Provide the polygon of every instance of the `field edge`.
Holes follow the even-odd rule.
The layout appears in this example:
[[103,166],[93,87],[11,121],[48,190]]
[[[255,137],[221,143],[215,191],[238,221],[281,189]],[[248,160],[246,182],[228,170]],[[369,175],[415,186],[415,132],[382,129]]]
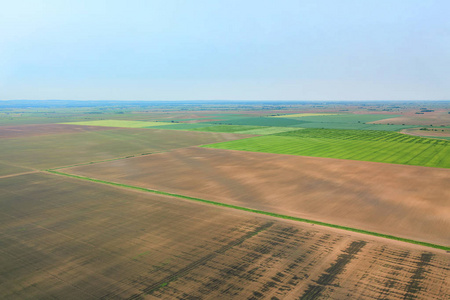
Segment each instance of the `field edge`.
[[177,194],[156,190],[140,187],[103,180],[60,172],[53,169],[49,169],[44,171],[53,174],[99,183],[136,190],[183,199],[200,202],[213,205],[245,211],[268,216],[300,222],[318,225],[332,228],[354,232],[362,234],[374,236],[407,243],[449,251],[450,251],[450,246],[446,246],[425,242],[404,238],[386,234],[360,229],[334,224],[308,219],[275,213],[225,203],[193,197]]

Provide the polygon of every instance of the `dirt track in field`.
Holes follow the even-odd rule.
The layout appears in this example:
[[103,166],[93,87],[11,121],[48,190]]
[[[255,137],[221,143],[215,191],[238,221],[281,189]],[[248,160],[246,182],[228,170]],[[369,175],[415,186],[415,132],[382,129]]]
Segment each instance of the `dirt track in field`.
[[58,134],[77,133],[92,131],[118,129],[113,127],[87,126],[77,125],[55,124],[40,124],[38,125],[29,125],[7,126],[0,126],[0,138],[15,138],[37,136]]
[[263,299],[448,299],[450,295],[450,255],[443,251],[290,221],[148,193],[133,191],[61,176],[38,173],[0,179],[0,299]]
[[316,220],[450,246],[450,190],[448,186],[450,179],[450,170],[444,169],[367,162],[258,153],[191,147],[166,153],[71,168],[60,170],[64,172],[154,189],[294,216]]

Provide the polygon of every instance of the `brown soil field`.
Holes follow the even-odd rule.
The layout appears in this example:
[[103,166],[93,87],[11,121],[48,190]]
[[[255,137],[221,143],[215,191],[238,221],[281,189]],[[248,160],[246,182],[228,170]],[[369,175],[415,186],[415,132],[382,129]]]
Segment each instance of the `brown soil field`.
[[450,128],[441,128],[437,127],[435,128],[430,128],[430,130],[420,130],[420,128],[415,128],[405,129],[400,132],[403,133],[416,136],[439,137],[450,137]]
[[2,139],[0,145],[0,162],[10,163],[19,167],[23,167],[44,169],[118,158],[119,157],[131,156],[164,151],[191,146],[245,138],[248,135],[243,135],[227,133],[193,132],[167,130],[123,128],[109,130],[87,131],[79,133],[70,133]]
[[37,136],[59,134],[76,133],[80,133],[88,131],[92,131],[105,130],[116,129],[111,127],[89,126],[74,125],[56,124],[36,124],[34,125],[29,125],[7,126],[0,126],[0,139],[5,138],[15,138]]
[[404,112],[403,116],[394,118],[379,120],[380,121],[371,122],[369,123],[376,124],[400,124],[411,125],[442,126],[440,125],[449,126],[450,124],[450,114],[448,114],[448,110],[439,110],[432,112],[426,112],[423,114],[415,114],[416,110],[414,111]]
[[450,170],[443,169],[335,159],[306,157],[191,147],[161,154],[76,167],[61,170],[63,172],[153,189],[277,213],[320,221],[444,245],[450,245],[450,192],[448,186],[450,179]]
[[442,251],[289,221],[255,215],[251,213],[120,188],[43,173],[39,173],[0,179],[0,266],[0,299],[260,299],[448,299],[450,295],[450,255]]
[[0,162],[0,177],[4,176],[8,176],[21,173],[33,171],[32,169],[21,167],[14,165],[9,164],[6,162]]

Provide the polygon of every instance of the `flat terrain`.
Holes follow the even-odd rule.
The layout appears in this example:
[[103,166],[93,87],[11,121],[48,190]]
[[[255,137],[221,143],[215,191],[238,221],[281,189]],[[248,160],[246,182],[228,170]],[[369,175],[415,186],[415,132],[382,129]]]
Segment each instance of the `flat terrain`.
[[275,116],[273,117],[291,118],[307,117],[314,116],[325,116],[336,115],[338,114],[333,114],[309,113],[301,113],[297,114],[288,114]]
[[243,135],[237,135],[229,133],[184,132],[164,130],[131,128],[114,129],[109,130],[89,131],[78,133],[62,133],[49,135],[2,139],[0,145],[0,162],[23,167],[44,169],[102,160],[114,159],[118,157],[139,155],[196,145],[232,140],[247,137]]
[[153,189],[278,213],[374,231],[424,241],[450,246],[450,191],[447,186],[450,181],[450,169],[441,169],[343,160],[221,150],[194,147],[159,154],[63,169],[62,172]]
[[[450,299],[450,226],[450,143],[444,140],[422,138],[414,134],[431,133],[442,136],[450,126],[449,102],[263,102],[195,101],[191,102],[85,101],[25,101],[0,101],[0,299],[248,299],[395,299]],[[389,235],[411,240],[402,242]],[[393,131],[405,130],[409,135]]]
[[394,132],[367,130],[308,129],[301,130],[284,132],[271,135],[209,145],[204,147],[234,150],[271,153],[333,158],[401,164],[445,168],[450,168],[450,141],[411,136]]
[[385,124],[389,123],[392,124],[419,125],[428,126],[430,125],[435,126],[439,126],[443,125],[446,126],[450,126],[450,116],[448,108],[446,109],[442,109],[431,112],[425,112],[421,114],[417,114],[416,112],[420,112],[420,110],[414,111],[409,111],[402,114],[402,116],[380,120],[371,123],[378,124]]
[[113,129],[113,128],[94,126],[78,126],[59,124],[35,124],[33,125],[4,126],[0,126],[0,139],[5,138],[16,138],[37,136],[48,135],[60,134],[79,133],[93,131],[106,130]]
[[450,295],[449,266],[450,256],[442,251],[339,231],[232,210],[146,193],[141,193],[54,175],[42,174],[32,174],[0,179],[0,266],[0,299],[97,299],[102,298],[147,299],[324,299],[448,299]]
[[12,165],[6,162],[0,162],[0,177],[3,176],[8,176],[14,174],[15,174],[32,171],[32,169],[21,167],[14,165]]
[[428,130],[424,130],[420,128],[414,128],[402,130],[402,133],[415,136],[438,137],[443,138],[449,138],[450,136],[450,128],[438,128],[440,127],[434,128],[430,127],[426,127],[427,129]]
[[94,121],[90,121],[70,122],[65,124],[69,125],[73,125],[98,126],[114,127],[127,128],[147,128],[155,126],[161,126],[166,125],[164,126],[175,124],[173,123],[163,122],[141,121],[118,120],[95,120]]
[[213,121],[210,123],[237,125],[277,126],[311,128],[340,129],[376,130],[389,131],[396,131],[402,129],[409,128],[414,126],[403,124],[394,125],[390,123],[379,124],[371,123],[370,122],[394,117],[396,115],[374,114],[319,114],[308,113],[304,114],[293,114],[283,115],[271,114],[259,117],[245,118],[233,118],[226,120]]

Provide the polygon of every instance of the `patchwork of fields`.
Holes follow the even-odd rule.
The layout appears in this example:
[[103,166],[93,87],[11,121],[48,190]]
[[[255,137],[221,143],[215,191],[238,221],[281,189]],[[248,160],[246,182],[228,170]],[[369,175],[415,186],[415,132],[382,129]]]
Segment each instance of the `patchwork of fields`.
[[413,111],[407,112],[399,116],[382,120],[374,121],[374,123],[379,124],[384,124],[388,123],[393,124],[401,124],[425,126],[450,126],[450,118],[448,112],[449,112],[448,107],[444,109],[438,109],[432,112],[427,112],[420,114],[416,114],[417,111]]
[[396,117],[393,115],[371,114],[290,114],[292,115],[271,116],[265,117],[239,118],[235,118],[227,120],[222,120],[209,122],[215,124],[242,125],[271,126],[298,127],[307,128],[341,129],[369,130],[398,131],[402,129],[416,127],[412,125],[392,124],[373,124],[368,122],[379,121],[388,118]]
[[[26,100],[19,108],[6,107],[0,113],[0,134],[0,299],[388,299],[450,299],[450,202],[450,152],[449,141],[406,135],[394,131],[418,126],[399,123],[404,117],[412,122],[414,115],[396,114],[402,108],[396,103],[378,105],[316,104],[241,104],[237,106],[220,103],[210,108],[196,102],[191,105],[157,104],[146,107],[125,103],[118,106],[53,108],[51,101],[34,109]],[[441,108],[434,121],[448,121]]]
[[14,174],[22,173],[32,171],[32,169],[23,167],[21,166],[14,165],[7,162],[0,162],[0,177],[4,176],[8,176]]
[[0,180],[0,189],[3,195],[0,201],[2,208],[0,212],[1,270],[0,297],[4,299],[13,298],[30,298],[89,299],[110,298],[133,299],[149,298],[174,299],[180,298],[239,299],[257,298],[276,299],[298,298],[303,299],[332,298],[377,299],[450,298],[449,277],[445,276],[450,257],[440,251],[327,229],[309,225],[266,217],[145,193],[138,193],[94,183],[47,174],[31,174]]
[[128,128],[150,128],[156,126],[165,126],[174,124],[175,123],[163,122],[141,121],[116,120],[95,120],[91,121],[71,122],[65,124],[71,125],[75,125],[98,126],[113,127]]
[[442,140],[430,139],[389,132],[375,131],[350,130],[302,129],[304,130],[293,131],[271,135],[203,146],[211,148],[259,152],[333,158],[400,164],[444,168],[450,168],[450,142]]
[[228,133],[186,132],[150,129],[126,128],[122,129],[110,128],[110,130],[88,131],[81,133],[63,133],[41,136],[33,136],[17,138],[2,139],[0,145],[0,161],[17,165],[23,167],[45,169],[82,163],[112,159],[120,157],[140,155],[197,145],[242,138],[246,135],[236,135]]
[[450,179],[450,170],[319,158],[313,158],[193,147],[160,154],[62,169],[61,172],[168,192],[256,209],[378,232],[417,240],[446,245],[450,244],[450,237],[447,230],[450,226],[450,203],[445,199],[450,199],[450,191],[446,188]]
[[112,128],[93,126],[75,125],[53,124],[42,124],[38,125],[34,125],[4,126],[0,127],[0,139],[7,138],[17,138],[38,136],[47,135],[63,134],[74,133],[81,133],[89,131],[93,131],[108,130]]
[[301,113],[297,114],[293,114],[279,115],[273,117],[284,118],[297,118],[301,117],[318,116],[325,116],[336,115],[338,114],[333,114],[327,113],[329,114],[321,113]]

